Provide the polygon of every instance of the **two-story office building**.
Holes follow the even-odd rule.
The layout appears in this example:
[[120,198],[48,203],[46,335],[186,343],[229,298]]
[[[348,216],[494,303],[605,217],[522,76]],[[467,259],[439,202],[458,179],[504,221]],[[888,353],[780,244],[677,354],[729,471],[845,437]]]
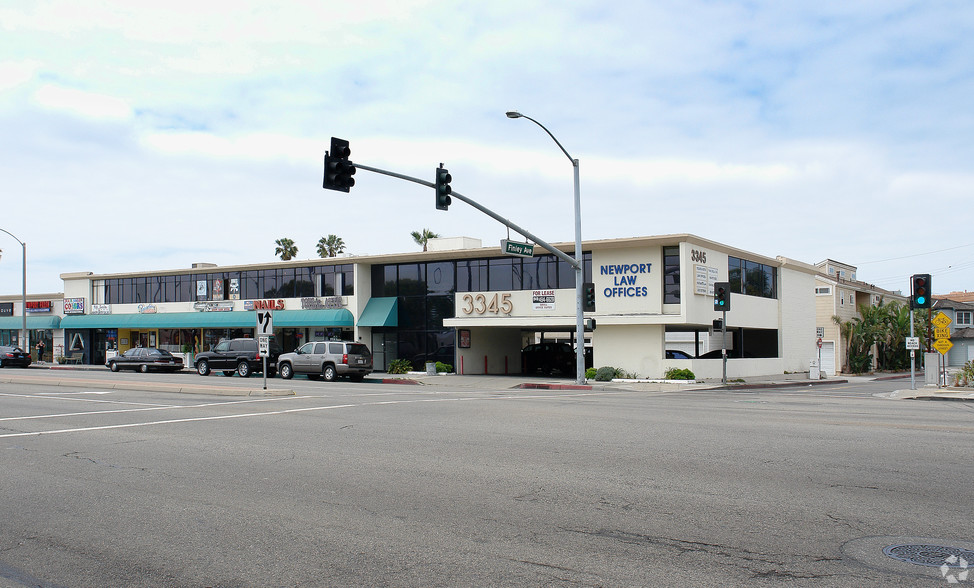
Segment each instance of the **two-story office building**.
[[[365,342],[373,350],[377,370],[384,370],[394,359],[408,359],[418,368],[428,361],[450,363],[459,374],[514,374],[522,372],[521,350],[527,342],[555,338],[575,344],[575,273],[570,265],[536,246],[534,257],[513,257],[468,238],[430,240],[427,252],[305,260],[222,267],[199,263],[188,269],[116,274],[64,273],[64,313],[58,334],[65,351],[82,351],[85,363],[102,364],[107,356],[134,346],[157,346],[192,355],[227,337],[254,336],[257,310],[272,309],[275,336],[286,351],[310,340],[344,339]],[[596,320],[596,329],[585,336],[595,366],[613,366],[642,377],[661,377],[669,367],[688,368],[700,377],[719,377],[722,369],[719,351],[690,359],[666,359],[668,339],[694,340],[696,349],[720,350],[720,332],[714,333],[713,283],[728,281],[733,292],[727,319],[728,374],[729,378],[805,371],[816,354],[814,293],[816,268],[793,260],[766,257],[687,234],[583,242],[584,280],[596,285],[596,310],[585,315]],[[553,245],[573,256],[573,243]]]

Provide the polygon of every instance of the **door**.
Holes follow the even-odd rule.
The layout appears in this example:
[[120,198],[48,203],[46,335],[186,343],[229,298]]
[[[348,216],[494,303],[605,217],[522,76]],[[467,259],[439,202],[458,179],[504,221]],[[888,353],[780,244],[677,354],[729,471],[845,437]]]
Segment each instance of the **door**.
[[823,341],[821,351],[821,362],[820,369],[822,373],[829,376],[833,376],[836,374],[835,361],[835,342],[831,341]]

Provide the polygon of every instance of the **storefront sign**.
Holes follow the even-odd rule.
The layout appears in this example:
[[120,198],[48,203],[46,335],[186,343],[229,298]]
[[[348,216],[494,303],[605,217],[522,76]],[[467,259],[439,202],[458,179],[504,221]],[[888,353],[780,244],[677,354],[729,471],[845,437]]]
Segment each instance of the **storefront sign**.
[[231,278],[229,281],[229,300],[240,300],[239,280],[238,278]]
[[276,300],[263,300],[245,301],[244,306],[245,310],[285,310],[285,303],[283,299],[278,299]]
[[647,275],[651,272],[651,263],[623,263],[621,264],[609,264],[600,266],[600,274],[604,276],[611,276],[612,282],[612,287],[604,287],[603,294],[606,298],[633,297],[649,297],[648,287],[637,285],[638,279]]
[[319,298],[301,298],[301,308],[304,310],[339,309],[343,307],[343,300],[341,296],[331,296],[333,297]]
[[532,309],[535,311],[546,311],[555,309],[555,294],[554,290],[532,290]]
[[228,312],[233,310],[233,302],[198,302],[193,305],[194,310],[201,312]]
[[197,280],[197,298],[206,298],[207,294],[207,280]]
[[0,316],[13,316],[13,303],[0,303]]
[[138,305],[138,312],[141,314],[154,314],[158,312],[157,306],[150,304],[145,305]]
[[52,301],[26,301],[26,309],[28,313],[43,313],[52,311]]
[[92,304],[90,314],[95,315],[108,315],[112,314],[111,304]]
[[467,329],[458,329],[459,343],[459,348],[470,348],[471,344],[471,331]]
[[700,295],[713,296],[714,292],[714,285],[719,279],[719,272],[718,268],[701,265],[695,265],[695,286],[694,293]]
[[224,287],[222,279],[218,279],[213,281],[212,290],[212,299],[218,301],[222,301],[224,298]]
[[85,306],[85,298],[65,298],[63,302],[63,310],[64,314],[84,314]]

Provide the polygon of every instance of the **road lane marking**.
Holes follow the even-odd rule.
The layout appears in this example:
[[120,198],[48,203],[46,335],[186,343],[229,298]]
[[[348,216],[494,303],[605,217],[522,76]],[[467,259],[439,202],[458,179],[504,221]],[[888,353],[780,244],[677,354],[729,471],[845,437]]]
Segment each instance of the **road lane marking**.
[[193,417],[136,423],[132,423],[31,432],[24,432],[0,434],[0,439],[9,438],[110,430],[140,427],[234,419],[272,416],[348,408],[356,408],[372,406],[402,404],[413,404],[427,402],[449,402],[507,400],[552,399],[559,399],[584,396],[615,395],[615,392],[590,392],[573,394],[487,397],[431,398],[391,401],[365,402],[364,403],[285,409],[272,411],[201,417]]
[[302,396],[298,397],[278,398],[268,398],[223,402],[219,402],[185,405],[159,405],[143,408],[108,410],[91,411],[67,413],[57,413],[41,415],[33,415],[13,417],[0,417],[0,422],[68,417],[93,415],[116,414],[162,410],[179,409],[205,408],[215,406],[222,406],[271,401],[280,400],[287,400],[317,398],[313,396]]

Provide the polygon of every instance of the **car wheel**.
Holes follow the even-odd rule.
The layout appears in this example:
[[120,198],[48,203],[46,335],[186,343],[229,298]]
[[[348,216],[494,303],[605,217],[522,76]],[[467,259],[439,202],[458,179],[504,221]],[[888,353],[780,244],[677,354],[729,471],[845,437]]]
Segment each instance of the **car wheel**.
[[237,372],[240,377],[245,378],[249,377],[251,373],[251,369],[249,364],[245,361],[241,361],[237,367]]
[[224,376],[228,377],[232,377],[236,372],[235,370],[223,370],[222,372]]
[[139,368],[139,371],[144,374],[144,373],[148,373],[149,369],[149,368],[148,364],[141,364]]
[[280,374],[283,379],[287,380],[293,378],[293,370],[290,364],[284,363],[279,368]]
[[208,364],[208,361],[204,359],[197,362],[196,368],[199,375],[204,376],[208,376],[210,373],[210,368]]
[[117,363],[115,362],[110,362],[109,367],[112,372],[117,372],[119,371],[119,367]]
[[322,375],[323,379],[327,382],[332,382],[336,379],[337,375],[334,365],[326,365],[323,369]]

